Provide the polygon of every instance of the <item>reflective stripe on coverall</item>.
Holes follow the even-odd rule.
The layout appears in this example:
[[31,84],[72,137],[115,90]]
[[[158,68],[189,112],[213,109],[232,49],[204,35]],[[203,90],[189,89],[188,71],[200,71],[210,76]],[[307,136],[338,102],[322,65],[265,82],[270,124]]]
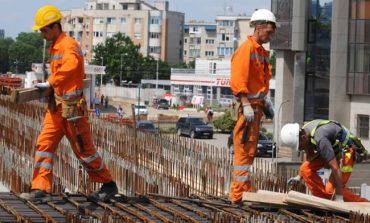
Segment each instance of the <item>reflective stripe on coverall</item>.
[[[345,202],[369,202],[369,200],[365,198],[363,198],[353,193],[348,189],[347,184],[353,170],[353,168],[355,161],[355,153],[354,149],[350,148],[344,153],[342,160],[341,170],[342,174],[343,192],[343,198]],[[326,185],[326,192],[331,193],[329,194],[334,194],[334,185],[332,181],[329,181]]]
[[[57,108],[55,112],[47,111],[45,117],[43,124],[43,128],[38,138],[36,147],[35,161],[32,184],[32,190],[37,189],[52,193],[53,167],[53,157],[60,141],[64,135],[67,137],[76,156],[81,162],[87,171],[89,176],[93,182],[106,183],[113,180],[103,161],[93,144],[88,117],[77,118],[76,123],[67,121],[67,119],[62,117],[62,104],[57,102]],[[48,81],[54,89],[55,94],[60,98],[67,100],[78,100],[83,97],[82,93],[84,73],[84,62],[82,52],[76,41],[62,33],[49,50],[50,56],[50,60],[51,74]],[[77,132],[81,135],[83,143],[83,151],[79,146],[77,139]],[[86,99],[81,106],[87,113]],[[78,115],[83,116],[80,110]]]
[[238,119],[233,131],[234,136],[233,141],[234,145],[233,174],[230,195],[232,202],[237,202],[241,200],[243,192],[252,191],[250,169],[252,164],[257,150],[256,149],[259,136],[260,121],[262,116],[262,111],[264,104],[262,99],[264,95],[267,95],[269,90],[269,81],[271,78],[271,66],[269,63],[269,53],[250,36],[249,36],[247,40],[240,46],[234,54],[231,60],[231,77],[230,84],[234,95],[237,96],[244,93],[248,97],[251,105],[255,111],[255,118],[252,123],[248,123],[249,127],[248,137],[245,144],[240,144],[245,126],[242,110],[242,106],[239,110]]

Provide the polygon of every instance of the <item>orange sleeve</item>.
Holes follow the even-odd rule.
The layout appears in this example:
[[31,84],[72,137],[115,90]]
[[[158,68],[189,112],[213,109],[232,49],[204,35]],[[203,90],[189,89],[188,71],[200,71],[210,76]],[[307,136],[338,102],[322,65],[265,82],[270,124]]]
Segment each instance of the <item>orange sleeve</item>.
[[56,72],[49,76],[48,82],[54,87],[54,88],[64,84],[66,82],[72,81],[76,79],[77,71],[79,60],[78,61],[79,53],[77,52],[77,48],[72,45],[71,46],[67,48],[64,52],[64,53],[61,66]]
[[231,62],[231,76],[230,83],[231,89],[234,95],[236,96],[241,93],[245,93],[243,94],[249,93],[248,84],[249,79],[250,61],[251,45],[247,42],[244,44],[239,48],[237,50],[232,57]]

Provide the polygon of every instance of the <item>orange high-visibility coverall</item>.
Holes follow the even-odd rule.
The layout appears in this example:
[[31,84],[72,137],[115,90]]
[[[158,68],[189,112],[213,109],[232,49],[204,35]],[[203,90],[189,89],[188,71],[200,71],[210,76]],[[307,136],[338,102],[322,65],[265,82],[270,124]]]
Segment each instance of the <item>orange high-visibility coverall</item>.
[[[355,151],[351,148],[346,152],[344,154],[342,160],[342,165],[341,170],[342,174],[343,192],[343,198],[345,202],[369,202],[369,200],[365,198],[363,198],[351,192],[346,185],[351,175],[355,161]],[[326,185],[326,192],[331,193],[329,194],[334,194],[334,189],[335,189],[334,185],[332,181],[329,181]]]
[[[305,160],[300,168],[300,174],[303,178],[307,186],[313,195],[319,197],[327,199],[331,199],[333,197],[334,189],[334,179],[330,178],[325,188],[325,186],[321,177],[317,175],[317,171],[325,166],[325,161],[321,157],[317,157],[317,158],[311,161]],[[351,173],[343,173],[342,169],[343,197],[344,201],[351,202],[367,202],[368,200],[360,197],[354,194],[345,186],[349,179]],[[342,162],[342,166],[352,166],[352,168],[354,164],[353,155],[353,150],[351,149],[352,156],[344,155]]]
[[[55,112],[47,110],[43,125],[42,131],[38,138],[36,146],[35,163],[31,190],[37,189],[48,192],[52,192],[53,166],[53,157],[56,149],[61,139],[65,134],[71,144],[74,153],[84,166],[93,182],[106,183],[113,180],[103,161],[93,144],[89,122],[87,117],[80,118],[73,122],[68,121],[62,117],[62,104],[57,101],[57,107]],[[65,100],[79,100],[82,96],[84,72],[84,61],[81,49],[76,41],[62,33],[49,49],[50,59],[51,74],[48,81],[53,88],[56,96]],[[83,150],[79,145],[77,139],[77,132],[81,135],[83,143]],[[86,102],[85,99],[81,106],[87,109]]]
[[[271,66],[269,62],[269,51],[265,50],[262,46],[255,41],[252,36],[249,36],[247,40],[239,47],[233,55],[231,61],[231,78],[230,83],[232,91],[235,96],[240,96],[240,94],[244,94],[248,96],[251,105],[255,111],[255,120],[251,123],[245,123],[243,118],[242,107],[239,110],[238,120],[237,121],[233,131],[234,136],[233,141],[234,145],[233,176],[230,195],[232,202],[237,202],[241,200],[243,192],[251,191],[251,180],[250,169],[256,153],[256,148],[259,136],[260,120],[261,120],[264,103],[261,97],[255,97],[259,95],[267,95],[269,90],[269,81],[271,78]],[[248,124],[248,137],[245,144],[241,144],[244,127]]]

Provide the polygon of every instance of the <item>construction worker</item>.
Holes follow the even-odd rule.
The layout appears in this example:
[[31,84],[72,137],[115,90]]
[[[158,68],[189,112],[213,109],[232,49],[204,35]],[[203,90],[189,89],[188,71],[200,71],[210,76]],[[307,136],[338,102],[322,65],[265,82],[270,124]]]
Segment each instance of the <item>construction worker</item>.
[[[300,167],[300,171],[299,175],[288,180],[288,184],[291,185],[299,181],[303,178],[312,195],[330,200],[334,197],[334,201],[367,201],[367,199],[363,199],[349,191],[345,186],[348,180],[354,164],[354,160],[361,161],[367,159],[368,155],[359,138],[352,134],[346,127],[335,121],[318,119],[309,122],[300,128],[298,123],[291,123],[284,125],[281,131],[281,143],[300,151],[305,151],[305,160]],[[320,176],[316,172],[323,167],[328,167],[332,170],[328,185],[325,186]],[[339,162],[342,157],[341,168]]]
[[44,90],[51,89],[54,97],[50,97],[49,105],[54,105],[48,107],[43,124],[43,128],[37,140],[34,169],[31,189],[31,193],[22,193],[19,197],[34,202],[45,202],[50,200],[50,193],[52,192],[53,166],[53,158],[56,148],[65,134],[71,144],[73,151],[87,172],[92,182],[103,183],[99,191],[89,195],[89,198],[96,201],[107,201],[115,195],[118,191],[116,184],[113,180],[102,159],[93,144],[87,113],[87,107],[85,98],[83,95],[83,80],[85,76],[84,67],[84,58],[80,47],[76,41],[65,34],[62,30],[60,21],[63,16],[56,7],[48,5],[40,8],[35,15],[35,23],[33,30],[40,30],[42,37],[51,43],[49,50],[51,74],[45,82],[37,83],[34,87]]
[[233,139],[234,145],[233,177],[231,185],[230,197],[233,204],[240,204],[243,192],[252,191],[250,169],[257,151],[256,147],[259,136],[259,130],[260,122],[263,112],[267,118],[273,118],[274,112],[272,102],[268,96],[269,88],[269,81],[272,75],[269,60],[269,52],[263,48],[262,44],[269,42],[275,32],[277,25],[275,15],[270,11],[265,9],[261,9],[253,12],[250,23],[254,28],[254,34],[248,37],[246,41],[239,47],[233,55],[231,61],[231,79],[230,84],[233,94],[237,97],[240,104],[238,111],[238,118],[233,131],[234,135]]

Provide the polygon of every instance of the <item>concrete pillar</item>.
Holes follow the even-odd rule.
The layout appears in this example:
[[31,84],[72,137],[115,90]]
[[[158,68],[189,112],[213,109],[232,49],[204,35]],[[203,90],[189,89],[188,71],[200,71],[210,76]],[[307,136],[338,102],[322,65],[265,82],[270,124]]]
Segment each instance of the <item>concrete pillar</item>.
[[276,53],[276,76],[275,99],[275,107],[274,130],[274,140],[279,144],[280,129],[285,123],[289,122],[293,122],[293,89],[294,59],[294,53],[290,51],[282,51],[278,50]]
[[348,35],[349,13],[350,1],[346,0],[338,0],[334,1],[333,0],[332,17],[331,51],[330,54],[330,77],[329,100],[329,119],[335,119],[350,128],[350,111],[351,113],[350,104],[350,97],[347,95],[346,90],[348,63]]
[[304,52],[296,52],[294,58],[294,78],[293,105],[293,121],[298,123],[302,125],[304,121],[304,108],[305,88],[305,67],[306,63],[305,61],[306,57],[306,53]]

